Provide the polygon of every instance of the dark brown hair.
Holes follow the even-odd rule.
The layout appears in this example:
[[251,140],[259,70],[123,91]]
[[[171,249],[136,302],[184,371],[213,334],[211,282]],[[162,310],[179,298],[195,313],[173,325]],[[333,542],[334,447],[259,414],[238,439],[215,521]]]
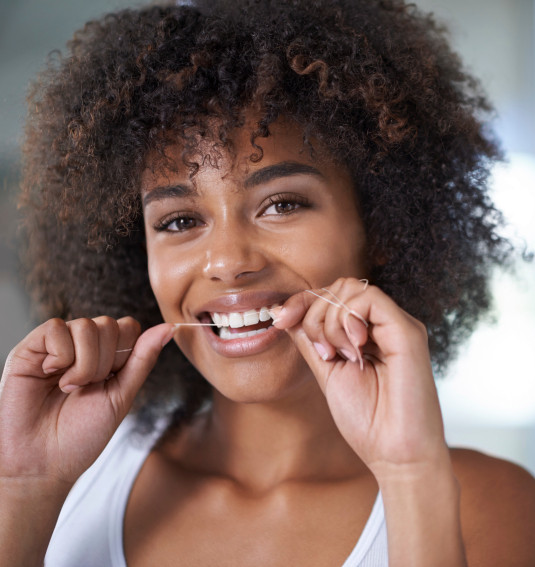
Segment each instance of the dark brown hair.
[[[427,327],[435,370],[441,371],[489,305],[488,278],[491,265],[506,262],[509,245],[495,233],[501,219],[485,193],[489,167],[499,153],[485,125],[491,110],[474,79],[464,71],[433,19],[400,1],[352,0],[202,0],[186,6],[156,6],[119,12],[88,23],[68,44],[68,55],[51,60],[31,91],[25,148],[25,171],[21,203],[25,213],[25,260],[29,288],[44,317],[79,318],[106,314],[117,318],[131,314],[146,328],[163,321],[148,280],[139,180],[148,152],[164,155],[165,147],[180,138],[185,144],[183,158],[195,174],[197,141],[210,134],[222,148],[231,149],[230,131],[243,125],[245,111],[253,108],[259,120],[251,141],[256,149],[251,159],[261,160],[261,138],[269,135],[269,126],[281,116],[293,120],[302,127],[304,145],[313,137],[349,168],[355,180],[367,233],[374,282]],[[136,402],[142,419],[149,424],[158,413],[173,411],[176,423],[192,415],[209,395],[210,387],[172,343],[165,349]]]

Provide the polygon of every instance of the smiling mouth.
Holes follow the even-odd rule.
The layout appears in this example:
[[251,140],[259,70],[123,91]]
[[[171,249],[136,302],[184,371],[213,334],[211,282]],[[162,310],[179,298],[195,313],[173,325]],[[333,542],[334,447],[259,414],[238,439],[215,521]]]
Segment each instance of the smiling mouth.
[[200,314],[199,320],[204,323],[212,322],[218,327],[211,327],[212,331],[223,340],[230,340],[251,337],[265,332],[273,326],[273,319],[276,317],[272,314],[271,310],[280,305],[277,303],[270,306],[264,306],[260,308],[242,312],[231,312],[223,313],[213,312]]

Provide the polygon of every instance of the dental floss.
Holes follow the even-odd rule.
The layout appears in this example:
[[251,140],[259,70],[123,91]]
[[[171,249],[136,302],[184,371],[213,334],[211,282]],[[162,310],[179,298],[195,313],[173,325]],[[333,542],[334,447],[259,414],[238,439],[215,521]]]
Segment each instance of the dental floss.
[[[369,325],[363,317],[354,311],[349,308],[333,293],[329,290],[322,288],[322,290],[326,291],[331,294],[334,298],[340,302],[340,306],[339,304],[338,307],[342,307],[341,306],[345,308],[347,312],[345,315],[346,318],[349,313],[353,315],[357,318],[368,328]],[[322,296],[317,296],[320,297]],[[324,299],[326,298],[321,298]]]
[[329,300],[322,296],[321,296],[310,290],[303,290],[325,301],[338,308],[341,308],[341,305],[335,303]]
[[[325,288],[321,289],[331,294],[339,303],[335,303],[322,296],[321,296],[310,290],[304,290],[338,308],[345,308],[346,312],[343,319],[343,324],[347,335],[351,336],[347,325],[347,317],[351,314],[357,318],[367,327],[369,326],[365,319],[357,313],[349,308],[332,292]],[[195,323],[178,323],[173,326],[177,329],[181,326],[218,326],[217,324]],[[358,346],[355,347],[359,361],[361,370],[363,370],[363,359]],[[114,351],[117,353],[133,351],[133,348]],[[364,290],[365,291],[369,283],[367,279],[358,280],[365,283]],[[282,319],[273,319],[273,325],[277,322]],[[273,310],[267,310],[268,314]],[[255,313],[260,314],[260,311]]]
[[[321,289],[331,294],[339,303],[337,304],[324,297],[317,294],[310,290],[304,290],[338,308],[345,308],[346,312],[343,318],[343,322],[344,330],[350,339],[351,335],[347,323],[347,318],[350,314],[354,316],[358,319],[368,328],[369,325],[362,316],[347,307],[334,293],[329,290],[323,288]],[[364,369],[363,360],[360,350],[358,346],[353,345],[355,349],[358,358],[361,371]],[[368,280],[358,280],[364,282],[365,282],[364,291],[368,287]]]
[[[193,323],[179,323],[172,326],[177,329],[181,326],[216,326],[217,328],[217,324],[213,323],[214,324]],[[117,350],[114,352],[119,353],[124,352],[128,352],[133,350],[133,347],[128,349]],[[269,313],[273,310],[267,310],[268,314]],[[274,323],[277,321],[275,320],[272,322]],[[261,312],[257,312],[258,315]]]

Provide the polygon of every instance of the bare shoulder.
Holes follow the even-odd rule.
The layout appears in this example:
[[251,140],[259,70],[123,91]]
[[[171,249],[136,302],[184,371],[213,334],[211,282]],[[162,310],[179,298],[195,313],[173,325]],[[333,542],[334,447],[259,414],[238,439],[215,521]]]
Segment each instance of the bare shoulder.
[[469,567],[489,567],[506,565],[510,567],[535,567],[535,479],[530,473],[520,466],[505,460],[492,457],[477,451],[466,449],[450,449],[455,474],[461,486],[461,523]]

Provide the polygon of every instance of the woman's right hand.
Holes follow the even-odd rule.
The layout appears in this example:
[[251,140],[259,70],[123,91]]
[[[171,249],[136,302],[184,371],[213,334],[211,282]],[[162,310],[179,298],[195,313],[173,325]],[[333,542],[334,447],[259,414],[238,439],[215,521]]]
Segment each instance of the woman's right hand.
[[174,335],[174,327],[170,324],[162,324],[148,330],[140,336],[140,325],[130,317],[117,320],[107,317],[99,317],[94,319],[79,319],[67,322],[57,319],[52,319],[38,327],[13,349],[7,360],[0,385],[0,481],[22,481],[26,484],[35,484],[35,480],[47,479],[43,485],[72,485],[83,472],[96,460],[131,407],[134,397],[156,362],[162,348]]

